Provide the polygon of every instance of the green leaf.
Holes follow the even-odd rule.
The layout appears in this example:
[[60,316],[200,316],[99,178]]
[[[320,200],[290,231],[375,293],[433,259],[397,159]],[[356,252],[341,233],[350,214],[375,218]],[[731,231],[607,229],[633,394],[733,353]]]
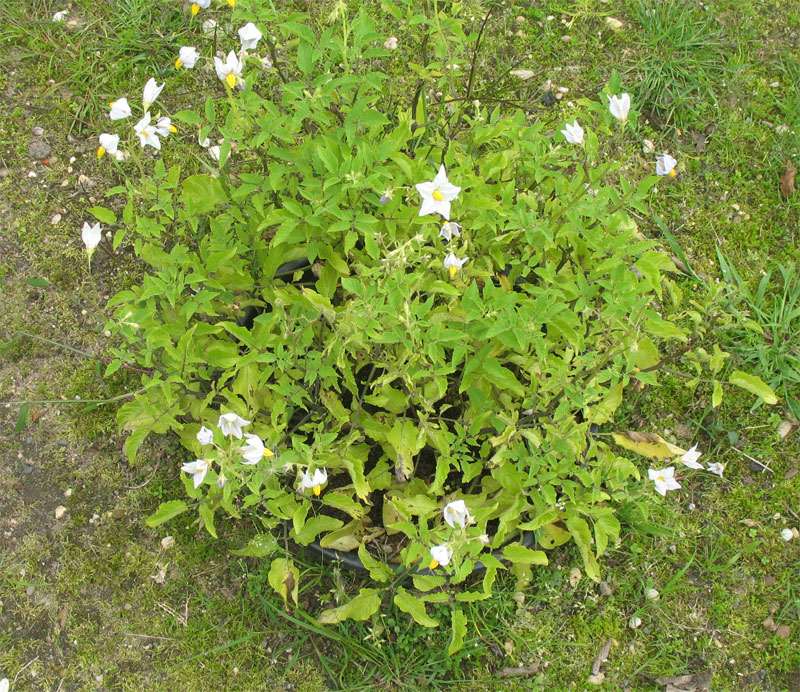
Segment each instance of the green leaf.
[[570,532],[582,556],[586,573],[588,577],[595,581],[599,581],[600,577],[599,568],[591,548],[591,536],[589,526],[585,520],[576,516],[571,516],[566,521],[566,525]]
[[390,567],[374,558],[368,551],[363,542],[358,549],[358,555],[363,565],[369,572],[372,579],[378,582],[386,582],[395,576]]
[[125,449],[127,458],[130,463],[134,462],[138,449],[151,431],[150,426],[136,428],[125,440]]
[[36,278],[25,279],[25,283],[33,287],[44,288],[50,286],[51,282],[44,278],[34,277]]
[[299,580],[299,571],[290,560],[283,558],[278,558],[272,561],[268,575],[268,582],[277,593],[283,598],[284,602],[288,604],[290,599],[296,605],[298,602]]
[[116,224],[116,215],[110,210],[101,206],[95,206],[88,209],[89,212],[102,223],[109,224]]
[[182,184],[183,191],[182,200],[186,206],[187,214],[196,215],[208,213],[218,205],[224,203],[227,199],[224,189],[218,179],[206,174],[198,174],[186,178]]
[[341,622],[348,619],[362,621],[368,619],[379,610],[382,602],[377,589],[361,588],[357,596],[347,603],[341,606],[323,611],[318,617],[318,621],[323,624],[333,624]]
[[203,122],[201,117],[198,114],[191,110],[183,110],[176,113],[171,116],[175,119],[190,125],[199,125]]
[[214,523],[214,512],[209,505],[204,503],[198,506],[198,512],[203,521],[204,525],[206,529],[213,538],[218,538]]
[[294,537],[295,542],[301,545],[307,545],[313,541],[319,533],[327,533],[337,530],[343,526],[342,520],[324,515],[318,515],[307,520],[300,531]]
[[24,429],[27,419],[30,407],[30,403],[24,403],[20,408],[17,419],[14,432],[16,434],[20,432]]
[[767,404],[773,405],[778,403],[778,399],[771,387],[758,377],[750,374],[739,371],[734,371],[729,378],[729,382],[734,385],[744,389],[760,397]]
[[452,613],[452,637],[447,652],[450,657],[462,648],[464,643],[464,637],[466,633],[466,617],[460,608],[453,608]]
[[511,371],[503,366],[495,359],[488,359],[483,362],[482,367],[483,372],[486,376],[498,389],[510,391],[518,397],[525,397],[525,390]]
[[518,544],[508,544],[503,550],[503,557],[508,560],[515,563],[525,564],[548,565],[548,560],[547,555],[542,551],[535,551]]
[[157,511],[147,517],[145,521],[146,525],[152,528],[156,527],[165,522],[186,511],[189,508],[185,501],[177,500],[173,500],[165,503],[161,503]]
[[230,551],[233,555],[262,558],[272,554],[277,551],[279,546],[276,537],[272,534],[256,534],[248,543],[244,548]]
[[439,622],[427,615],[425,604],[422,600],[407,593],[403,587],[398,587],[398,591],[394,597],[394,603],[400,610],[411,615],[414,620],[419,624],[425,627],[435,628],[439,626]]

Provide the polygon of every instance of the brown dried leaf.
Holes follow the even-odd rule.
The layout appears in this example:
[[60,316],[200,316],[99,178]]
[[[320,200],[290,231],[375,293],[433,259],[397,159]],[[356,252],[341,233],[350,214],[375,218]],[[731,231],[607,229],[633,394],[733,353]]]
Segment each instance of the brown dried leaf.
[[599,651],[593,664],[591,669],[591,673],[594,677],[601,673],[602,666],[607,660],[613,641],[613,639],[609,639]]
[[777,627],[774,622],[772,615],[770,615],[762,622],[762,626],[769,631],[774,632],[776,631]]
[[789,638],[791,634],[790,627],[784,624],[780,624],[775,630],[775,634],[785,639]]
[[508,666],[503,668],[498,674],[499,677],[511,677],[529,675],[538,673],[539,667],[539,663],[533,663],[532,665],[525,667],[518,667]]
[[784,199],[788,199],[789,196],[795,192],[795,177],[797,170],[793,164],[791,159],[787,158],[785,168],[780,177],[780,184],[781,194]]
[[783,479],[788,480],[792,478],[796,475],[797,475],[798,471],[797,467],[791,467],[785,474]]
[[59,613],[58,620],[61,629],[63,630],[66,625],[67,621],[68,612],[69,608],[67,603],[61,609]]

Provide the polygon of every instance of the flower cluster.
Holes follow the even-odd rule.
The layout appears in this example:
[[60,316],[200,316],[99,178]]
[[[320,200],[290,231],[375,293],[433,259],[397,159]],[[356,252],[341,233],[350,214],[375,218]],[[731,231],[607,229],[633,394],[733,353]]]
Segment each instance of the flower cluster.
[[[466,527],[475,520],[469,511],[464,500],[456,500],[447,504],[443,510],[443,518],[445,523],[453,529],[458,528],[462,538]],[[429,564],[429,569],[433,570],[440,566],[444,566],[448,565],[454,553],[452,541],[431,547],[430,550],[431,560]]]
[[[446,221],[441,227],[438,237],[442,238],[445,243],[449,243],[452,238],[461,236],[461,225],[450,221],[451,202],[457,198],[462,188],[449,182],[444,164],[441,164],[438,172],[432,181],[419,183],[415,186],[423,200],[418,215],[423,216],[435,213],[440,214]],[[469,257],[459,258],[451,251],[443,260],[443,267],[448,270],[450,278],[455,278],[458,272],[469,259]]]
[[[665,497],[667,490],[676,490],[682,487],[675,478],[675,466],[670,466],[660,470],[648,469],[648,475],[649,479],[654,482],[656,492]],[[703,454],[697,450],[697,444],[694,445],[678,459],[683,465],[691,469],[704,470],[703,465],[698,462],[698,458]],[[705,469],[714,474],[722,478],[725,467],[722,463],[716,462],[708,463]]]

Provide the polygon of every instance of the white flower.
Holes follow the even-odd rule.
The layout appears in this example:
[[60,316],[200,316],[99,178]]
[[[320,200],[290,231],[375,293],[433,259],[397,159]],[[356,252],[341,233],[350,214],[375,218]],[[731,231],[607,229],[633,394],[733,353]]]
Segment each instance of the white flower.
[[207,9],[210,5],[210,0],[195,0],[191,5],[190,9],[192,16],[197,15],[200,9]]
[[102,230],[100,224],[96,222],[92,227],[85,221],[82,228],[82,239],[86,247],[90,254],[92,253],[99,243],[102,237]]
[[707,469],[708,471],[717,475],[722,479],[725,467],[724,464],[717,462],[707,464]]
[[177,128],[171,123],[171,119],[167,116],[162,117],[156,122],[155,127],[157,134],[163,137],[167,137],[171,133],[177,133]]
[[450,277],[454,278],[458,272],[458,270],[470,259],[467,257],[460,259],[453,253],[449,253],[443,261],[444,267],[448,269]]
[[[52,21],[56,23],[64,22],[69,12],[67,9],[55,12],[52,17]],[[2,692],[2,688],[0,686],[0,692]]]
[[100,158],[106,153],[110,155],[115,155],[117,152],[120,139],[119,135],[103,133],[99,137],[99,146],[97,152],[97,157]]
[[445,566],[448,564],[454,552],[445,544],[441,545],[435,546],[430,549],[431,561],[428,568],[432,570],[440,565]]
[[219,161],[221,156],[220,146],[215,145],[208,148],[208,152],[211,157],[214,161]]
[[160,151],[161,146],[156,127],[150,124],[151,117],[149,113],[146,113],[144,117],[134,126],[134,130],[139,137],[142,148],[148,145]]
[[782,539],[787,542],[791,541],[794,537],[794,532],[790,528],[786,528],[781,530],[780,534]]
[[621,122],[626,122],[629,112],[631,103],[629,94],[624,93],[619,97],[615,95],[609,97],[609,109],[612,115]]
[[462,227],[461,225],[455,222],[446,221],[441,227],[438,237],[442,237],[448,242],[454,237],[460,237],[460,231]]
[[196,461],[183,464],[181,468],[182,471],[193,474],[193,478],[194,488],[197,488],[203,481],[210,467],[210,461],[198,459]]
[[463,500],[456,500],[448,504],[444,507],[443,514],[444,520],[450,527],[455,528],[456,524],[463,529],[467,523],[473,519]]
[[657,471],[652,469],[648,470],[649,479],[654,481],[656,491],[664,497],[667,491],[682,488],[674,478],[674,467],[671,466]]
[[696,444],[685,453],[679,460],[686,466],[693,469],[703,469],[703,466],[697,462],[702,453],[697,451],[697,446]]
[[3,678],[0,682],[0,692],[9,692],[9,682],[7,678]]
[[581,145],[584,140],[584,131],[580,126],[576,120],[571,124],[567,123],[561,132],[568,143]]
[[159,86],[154,78],[150,78],[143,89],[143,109],[146,113],[158,97],[165,86],[165,81]]
[[383,45],[385,49],[393,51],[398,48],[398,39],[395,37],[388,37]]
[[213,443],[213,432],[209,429],[204,426],[202,426],[198,432],[196,437],[200,444],[204,446]]
[[420,183],[415,186],[423,200],[419,213],[419,217],[433,213],[439,213],[448,221],[450,217],[450,204],[459,194],[461,188],[453,185],[448,181],[444,165],[442,164],[433,181]]
[[211,141],[209,137],[207,137],[201,141],[199,137],[198,138],[198,142],[202,148],[207,148],[211,145]]
[[179,55],[175,62],[175,68],[178,69],[184,67],[191,70],[196,64],[200,57],[199,53],[195,47],[184,46],[179,49]]
[[121,98],[111,103],[109,117],[113,120],[120,120],[129,117],[132,113],[131,109],[126,98]]
[[230,51],[224,63],[219,57],[214,57],[215,70],[217,75],[220,80],[227,83],[230,88],[234,88],[237,82],[237,78],[241,75],[243,65],[241,60],[234,51]]
[[247,444],[241,448],[241,452],[246,461],[241,463],[248,465],[255,465],[263,458],[273,457],[273,453],[270,449],[265,447],[263,442],[256,434],[244,434]]
[[218,23],[213,19],[208,19],[203,22],[202,27],[203,32],[207,35],[214,34]]
[[656,174],[660,176],[668,176],[673,177],[677,174],[675,170],[677,163],[676,159],[665,153],[656,158]]
[[222,432],[226,437],[231,435],[241,440],[242,438],[242,428],[250,424],[250,422],[233,413],[226,413],[219,416],[218,426]]
[[327,472],[325,468],[321,469],[317,469],[310,475],[308,471],[304,471],[301,477],[300,485],[298,487],[298,491],[302,493],[306,489],[312,489],[314,495],[319,496],[321,491],[321,487],[327,482]]
[[258,28],[252,22],[248,22],[247,24],[238,30],[238,35],[240,39],[242,50],[251,50],[255,49],[259,41],[262,37],[262,34]]

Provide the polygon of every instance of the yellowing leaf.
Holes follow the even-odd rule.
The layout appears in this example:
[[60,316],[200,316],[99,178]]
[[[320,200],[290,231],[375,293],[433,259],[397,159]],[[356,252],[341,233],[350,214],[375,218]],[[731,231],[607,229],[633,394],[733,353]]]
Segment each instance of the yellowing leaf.
[[778,399],[773,390],[764,382],[759,377],[739,371],[734,371],[729,378],[729,382],[734,385],[742,388],[760,397],[766,403],[772,405],[777,404]]
[[664,440],[656,434],[633,431],[619,431],[611,434],[615,443],[622,447],[645,457],[655,459],[666,459],[685,454],[685,450]]
[[714,383],[712,397],[712,407],[716,408],[722,403],[723,397],[723,390],[720,382],[715,380]]
[[299,571],[289,559],[279,558],[272,561],[268,575],[268,580],[273,589],[283,598],[284,602],[288,604],[290,599],[296,605],[298,601],[299,579]]
[[381,599],[376,589],[362,588],[357,596],[347,603],[341,606],[323,611],[317,618],[320,623],[325,624],[333,624],[341,622],[348,619],[361,621],[366,620],[379,610],[381,603]]

